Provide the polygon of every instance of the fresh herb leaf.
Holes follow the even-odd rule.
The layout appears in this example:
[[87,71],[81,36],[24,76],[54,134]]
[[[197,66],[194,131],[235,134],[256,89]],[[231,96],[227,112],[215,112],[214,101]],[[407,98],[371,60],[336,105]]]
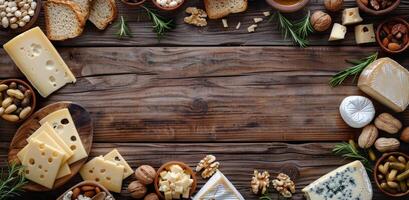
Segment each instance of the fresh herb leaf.
[[143,8],[147,11],[148,15],[152,21],[154,30],[157,34],[158,39],[160,39],[164,36],[166,32],[174,28],[174,24],[173,20],[166,20],[155,12],[144,6],[140,6]]
[[360,151],[356,146],[355,142],[352,140],[350,140],[349,143],[347,143],[345,142],[336,144],[333,150],[331,151],[336,155],[340,155],[345,158],[353,159],[354,160],[358,160],[362,162],[368,172],[372,172],[373,170],[373,163],[368,159],[366,154]]
[[345,62],[353,64],[355,65],[344,70],[339,72],[332,77],[329,84],[332,86],[330,87],[335,87],[341,85],[344,80],[350,76],[354,76],[354,80],[352,81],[355,81],[356,77],[370,64],[375,61],[378,57],[378,52],[375,53],[365,58],[358,61],[347,61]]
[[114,26],[118,29],[117,33],[116,33],[118,38],[121,39],[123,39],[125,37],[131,37],[131,34],[128,26],[126,21],[125,20],[123,16],[121,16],[119,20]]
[[307,38],[309,35],[310,34],[314,32],[314,30],[310,22],[310,16],[311,14],[309,10],[307,14],[307,15],[300,20],[294,25],[297,31],[298,35],[304,38]]
[[0,200],[4,200],[16,198],[16,197],[20,196],[20,192],[22,192],[22,188],[27,182],[23,174],[24,167],[20,165],[14,164],[12,164],[8,166],[8,169],[6,173],[2,168],[0,175]]
[[272,198],[268,191],[266,191],[263,195],[259,197],[259,200],[272,200]]

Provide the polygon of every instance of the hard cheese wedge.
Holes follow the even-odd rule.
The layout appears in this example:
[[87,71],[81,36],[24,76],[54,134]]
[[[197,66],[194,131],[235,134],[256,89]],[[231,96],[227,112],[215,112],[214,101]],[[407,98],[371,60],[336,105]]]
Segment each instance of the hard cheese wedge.
[[71,115],[67,109],[61,109],[50,114],[40,120],[40,124],[44,124],[49,123],[53,128],[61,137],[61,138],[70,148],[74,153],[72,157],[68,161],[69,165],[77,161],[87,157],[87,153],[82,143],[73,121]]
[[55,48],[38,26],[19,35],[8,42],[3,46],[6,51],[20,70],[37,90],[42,97],[46,97],[63,86],[68,83],[75,83],[76,79]]
[[95,181],[101,184],[109,190],[113,192],[119,193],[121,191],[124,169],[124,167],[113,162],[105,160],[101,155],[100,157],[96,157],[87,163],[81,168],[80,173],[81,177],[85,180]]
[[400,112],[404,111],[407,107],[409,103],[409,71],[393,60],[389,58],[382,58],[375,61],[365,68],[359,77],[358,86],[361,90],[372,97],[381,103],[387,106],[396,112]]
[[196,195],[193,199],[194,200],[205,200],[209,199],[226,200],[244,200],[243,196],[242,196],[228,179],[219,171],[217,171],[202,188]]
[[38,141],[34,139],[28,145],[27,155],[25,156],[23,162],[22,160],[22,165],[26,167],[25,170],[25,177],[30,180],[50,189],[52,188],[63,159],[63,153],[56,149],[44,143]]
[[307,200],[349,200],[353,199],[366,200],[371,200],[373,193],[371,183],[366,171],[364,167],[360,161],[356,161],[340,167],[329,173],[323,176],[306,187],[302,190],[304,193]]
[[124,174],[123,179],[125,179],[132,174],[133,174],[133,170],[132,169],[126,161],[120,154],[117,149],[114,149],[103,157],[105,158],[103,159],[111,161],[115,163],[124,167]]

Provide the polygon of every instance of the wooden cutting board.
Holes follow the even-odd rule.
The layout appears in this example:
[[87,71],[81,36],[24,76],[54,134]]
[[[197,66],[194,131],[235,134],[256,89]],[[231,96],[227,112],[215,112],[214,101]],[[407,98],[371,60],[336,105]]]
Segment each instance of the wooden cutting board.
[[[51,113],[58,110],[62,109],[67,108],[71,114],[79,135],[86,151],[89,155],[91,149],[93,137],[93,125],[91,117],[89,113],[85,108],[78,104],[71,102],[56,102],[58,103],[51,104],[41,109],[35,113],[23,124],[19,128],[14,136],[9,148],[8,158],[9,162],[15,162],[20,163],[19,159],[17,158],[17,154],[22,148],[28,144],[26,139],[40,127],[39,121],[46,116]],[[84,163],[88,160],[84,158],[70,165],[71,174],[56,180],[52,189],[58,188],[63,185],[68,181],[74,176],[75,176]],[[25,190],[41,192],[42,191],[49,191],[50,189],[30,181],[24,188]]]

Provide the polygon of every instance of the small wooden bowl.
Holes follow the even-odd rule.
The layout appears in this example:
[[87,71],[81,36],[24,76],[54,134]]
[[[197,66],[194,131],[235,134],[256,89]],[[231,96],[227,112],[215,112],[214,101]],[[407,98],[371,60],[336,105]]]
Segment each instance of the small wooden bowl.
[[266,2],[274,8],[280,11],[280,12],[287,13],[292,13],[300,10],[306,6],[309,2],[309,0],[301,0],[298,2],[294,4],[290,5],[285,5],[281,4],[274,0],[266,0]]
[[42,6],[42,0],[35,0],[35,1],[37,4],[34,14],[31,18],[30,20],[25,26],[17,28],[18,29],[12,29],[9,27],[6,29],[5,29],[2,27],[3,30],[8,30],[12,33],[16,34],[24,32],[29,29],[33,27],[37,20],[40,14]]
[[138,7],[142,5],[147,1],[145,0],[139,0],[136,2],[132,2],[125,0],[121,0],[122,2],[123,3],[128,6],[132,8],[134,8]]
[[20,85],[22,85],[28,89],[32,91],[31,102],[31,108],[32,108],[30,112],[25,119],[21,119],[15,122],[8,121],[2,118],[1,119],[8,122],[12,123],[16,123],[17,124],[22,122],[29,118],[34,112],[36,107],[37,100],[35,90],[33,90],[31,86],[29,84],[22,80],[18,79],[8,79],[1,81],[0,84],[5,84],[9,85],[11,82],[15,82]]
[[165,170],[166,170],[166,168],[172,165],[176,165],[174,164],[181,166],[186,172],[190,174],[193,181],[190,192],[190,196],[192,196],[196,189],[197,185],[197,181],[196,176],[193,170],[186,164],[182,162],[176,161],[171,161],[164,164],[159,168],[155,177],[154,184],[155,190],[160,199],[165,199],[163,193],[159,191],[159,185],[160,173]]
[[[384,51],[389,53],[394,54],[400,53],[406,50],[409,46],[409,42],[406,43],[405,46],[397,51],[392,51],[383,45],[381,35],[382,28],[385,24],[396,21],[397,22],[401,22],[399,23],[405,24],[409,31],[409,23],[405,20],[401,18],[395,17],[394,18],[388,19],[384,21],[380,24],[378,25],[376,33],[376,38],[377,42],[379,45]],[[409,35],[408,36],[409,38]]]
[[384,154],[381,158],[379,158],[375,165],[374,172],[373,171],[374,179],[379,190],[385,194],[392,197],[399,197],[404,196],[409,194],[409,189],[407,192],[403,193],[398,193],[396,194],[390,193],[387,191],[386,191],[380,187],[380,184],[377,177],[378,173],[378,166],[388,157],[392,155],[396,157],[401,156],[405,157],[408,162],[409,160],[409,156],[406,154],[399,152],[390,152],[392,153],[388,153]]
[[185,0],[181,0],[183,1],[176,6],[172,7],[164,7],[160,5],[160,4],[155,1],[157,0],[152,0],[152,3],[159,9],[166,11],[172,11],[176,10],[182,6],[185,2]]
[[79,187],[86,186],[90,186],[99,187],[101,190],[101,192],[104,192],[108,195],[106,196],[110,196],[115,200],[114,196],[103,186],[100,184],[94,181],[82,181],[69,189],[65,192],[59,197],[58,196],[57,200],[63,200],[64,196],[67,192],[71,191],[76,188]]
[[377,16],[380,15],[384,15],[389,13],[396,9],[399,5],[400,4],[400,0],[396,0],[392,5],[385,9],[381,10],[375,10],[370,8],[363,4],[361,0],[356,0],[357,3],[359,8],[364,12],[369,14]]

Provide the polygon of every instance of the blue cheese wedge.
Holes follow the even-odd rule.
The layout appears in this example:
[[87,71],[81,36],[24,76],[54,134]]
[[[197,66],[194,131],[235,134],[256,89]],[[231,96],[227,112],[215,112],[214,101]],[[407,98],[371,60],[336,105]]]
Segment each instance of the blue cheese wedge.
[[373,195],[371,183],[364,166],[360,161],[355,161],[340,167],[329,173],[323,176],[309,185],[302,189],[307,200],[371,200]]

